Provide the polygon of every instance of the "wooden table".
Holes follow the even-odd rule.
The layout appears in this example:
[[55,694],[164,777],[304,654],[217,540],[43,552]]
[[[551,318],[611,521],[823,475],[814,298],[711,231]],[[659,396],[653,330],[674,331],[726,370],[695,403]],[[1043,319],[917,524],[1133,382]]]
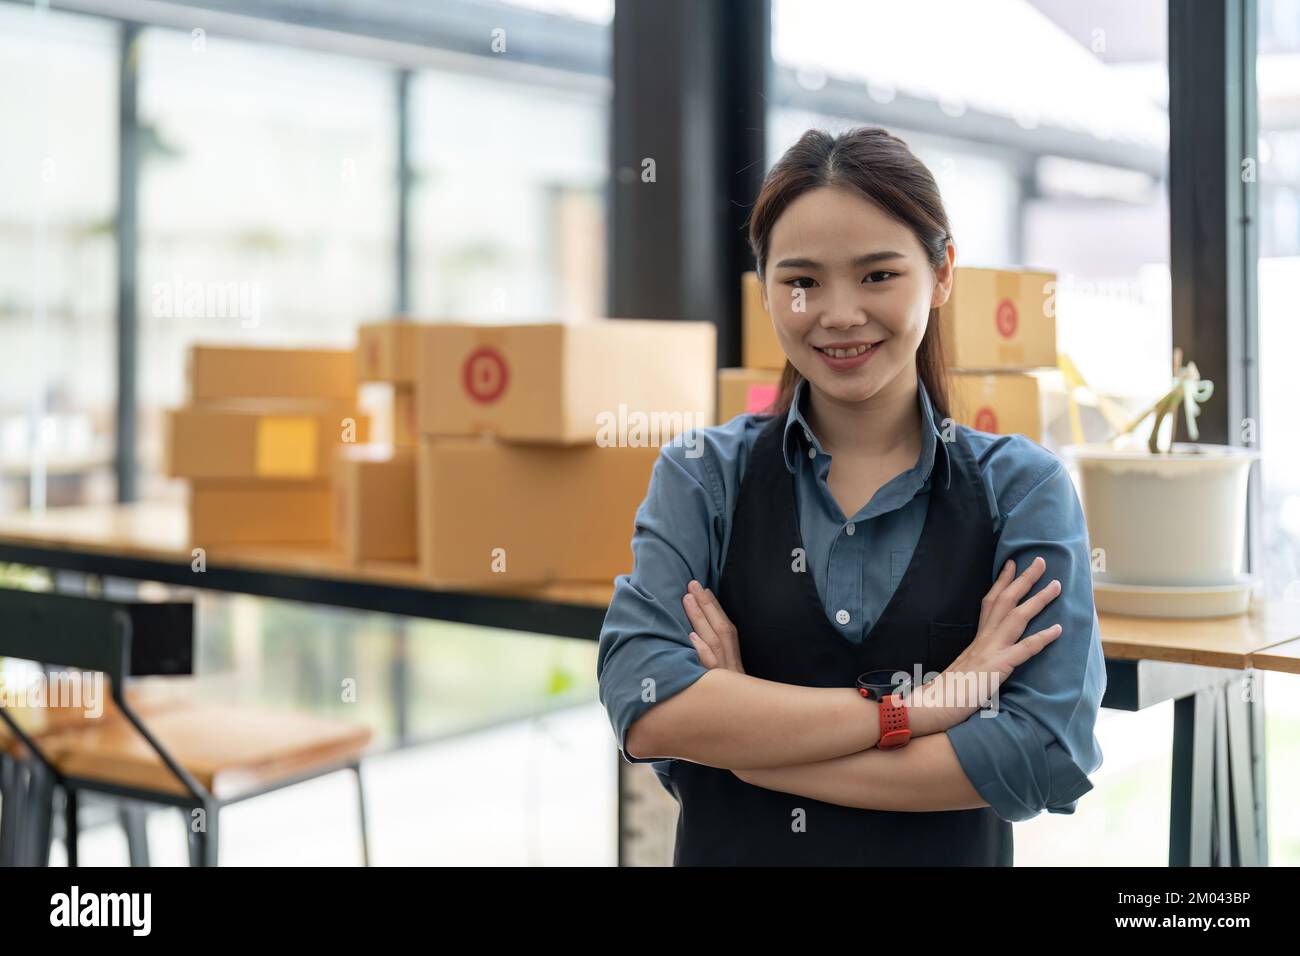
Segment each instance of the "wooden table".
[[1169,865],[1267,865],[1263,707],[1257,670],[1300,671],[1300,601],[1254,602],[1248,614],[1224,618],[1193,620],[1156,619],[1099,614],[1108,680],[1103,706],[1133,711],[1172,699],[1174,703],[1173,763],[1171,781]]
[[[546,586],[466,590],[439,586],[423,579],[414,564],[380,563],[351,566],[334,552],[264,547],[207,550],[205,571],[196,572],[182,503],[137,504],[53,509],[39,515],[20,513],[0,518],[0,561],[433,619],[596,641],[613,589],[612,583],[557,582]],[[1261,708],[1246,706],[1246,695],[1254,686],[1254,669],[1300,673],[1300,602],[1267,602],[1254,605],[1248,615],[1210,620],[1170,620],[1099,614],[1109,684],[1103,706],[1133,711],[1167,700],[1175,700],[1174,761],[1171,791],[1170,865],[1265,863]],[[620,798],[620,834],[627,829]]]
[[135,504],[51,509],[42,514],[23,512],[0,517],[0,560],[42,567],[388,613],[593,640],[597,639],[613,589],[612,582],[557,582],[543,586],[463,589],[425,581],[415,563],[373,562],[354,567],[335,551],[260,546],[205,549],[205,570],[196,572],[183,503],[141,503]]

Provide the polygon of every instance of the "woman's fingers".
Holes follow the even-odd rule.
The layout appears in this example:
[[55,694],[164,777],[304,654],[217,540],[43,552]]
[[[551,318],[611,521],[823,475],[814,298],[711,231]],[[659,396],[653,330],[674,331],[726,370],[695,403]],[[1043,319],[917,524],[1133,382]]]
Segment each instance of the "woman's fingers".
[[744,673],[740,647],[738,631],[723,610],[720,602],[710,589],[704,589],[704,593],[712,605],[717,608],[717,612],[725,623],[725,628],[722,636],[735,670],[740,673]]
[[1018,636],[1023,633],[1028,623],[1061,593],[1062,586],[1058,579],[1053,579],[1035,594],[1016,607],[1011,617],[1018,628]]
[[[683,604],[689,621],[694,633],[711,651],[716,663],[706,666],[727,666],[727,657],[723,643],[714,630],[694,594],[689,593],[683,597]],[[701,662],[705,663],[702,655]]]
[[710,646],[695,632],[691,632],[689,636],[693,645],[696,649],[702,665],[710,669],[718,668],[719,664],[716,655]]
[[693,581],[690,585],[697,600],[714,632],[723,642],[727,649],[727,656],[734,662],[738,654],[738,647],[736,629],[725,613],[711,590],[703,588],[699,583]]
[[711,590],[703,588],[698,581],[692,580],[688,585],[688,592],[682,599],[690,622],[697,634],[711,649],[720,666],[743,673],[738,636],[734,626],[723,610],[720,603]]
[[1063,628],[1057,624],[1024,638],[1007,649],[1008,658],[1013,667],[1018,667],[1061,635]]
[[1005,611],[1015,607],[1033,586],[1046,570],[1046,562],[1041,556],[1037,556],[1030,563],[1028,567],[1005,588],[999,597],[999,601]]
[[989,626],[997,626],[1019,603],[1046,570],[1046,562],[1040,557],[1036,557],[1022,573],[1001,590],[992,603],[988,619]]
[[977,630],[982,630],[992,610],[994,603],[1003,590],[1014,577],[1015,565],[1013,560],[1007,559],[989,591],[981,602],[981,609],[979,623]]

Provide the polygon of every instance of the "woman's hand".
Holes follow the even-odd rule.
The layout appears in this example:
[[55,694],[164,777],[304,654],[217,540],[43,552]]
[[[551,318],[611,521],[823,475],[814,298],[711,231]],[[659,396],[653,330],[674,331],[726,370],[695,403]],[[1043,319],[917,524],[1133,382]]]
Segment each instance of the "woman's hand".
[[736,629],[724,612],[711,590],[703,588],[698,581],[692,580],[688,586],[688,592],[683,598],[683,605],[693,630],[690,637],[702,664],[710,669],[721,668],[744,674]]
[[980,621],[975,639],[937,679],[914,691],[909,705],[931,708],[937,730],[942,731],[963,721],[990,701],[1015,668],[1035,655],[1060,635],[1061,625],[1055,625],[1021,639],[1029,622],[1061,593],[1060,581],[1055,579],[1028,600],[1019,603],[1045,571],[1045,561],[1038,556],[1021,575],[1013,579],[1015,564],[1009,559],[981,604]]

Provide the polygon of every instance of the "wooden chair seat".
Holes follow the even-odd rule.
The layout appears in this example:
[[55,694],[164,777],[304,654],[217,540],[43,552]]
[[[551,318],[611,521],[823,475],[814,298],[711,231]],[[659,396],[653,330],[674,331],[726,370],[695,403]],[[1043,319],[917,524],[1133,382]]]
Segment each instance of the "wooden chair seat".
[[[66,732],[80,731],[113,722],[126,720],[105,687],[101,714],[93,717],[87,715],[84,707],[9,707],[8,712],[38,745],[47,737]],[[193,692],[193,679],[184,677],[141,680],[126,690],[126,697],[132,709],[143,719],[170,709],[188,705]],[[26,749],[4,721],[0,721],[0,751],[21,760],[27,757]]]
[[[298,713],[284,713],[243,706],[195,703],[141,715],[150,732],[194,778],[219,800],[228,800],[313,771],[358,759],[372,738],[371,730],[341,721]],[[188,792],[125,718],[75,730],[44,735],[41,743],[54,766],[64,775],[185,796]]]

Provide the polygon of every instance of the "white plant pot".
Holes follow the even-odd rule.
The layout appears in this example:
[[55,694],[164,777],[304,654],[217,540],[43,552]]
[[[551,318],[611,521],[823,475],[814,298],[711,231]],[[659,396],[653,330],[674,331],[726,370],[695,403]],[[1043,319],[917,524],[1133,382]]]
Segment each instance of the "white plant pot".
[[1094,582],[1111,584],[1174,587],[1231,585],[1242,580],[1248,480],[1251,464],[1261,456],[1255,450],[1226,445],[1175,443],[1170,453],[1152,455],[1146,450],[1116,450],[1105,444],[1070,445],[1063,450],[1078,465],[1082,501],[1094,556]]

